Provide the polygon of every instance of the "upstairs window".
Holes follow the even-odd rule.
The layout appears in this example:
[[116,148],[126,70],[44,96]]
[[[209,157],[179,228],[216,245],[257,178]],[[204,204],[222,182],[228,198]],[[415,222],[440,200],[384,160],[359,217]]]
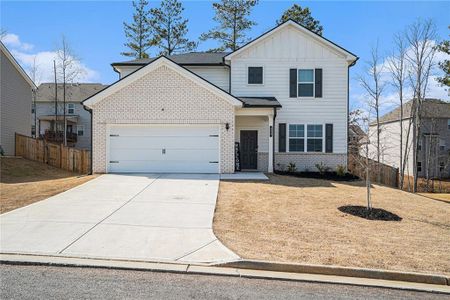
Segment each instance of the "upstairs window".
[[263,67],[248,67],[248,84],[263,84]]
[[298,71],[298,96],[301,97],[314,97],[314,70],[312,69],[301,69],[299,70]]
[[70,114],[74,114],[75,110],[75,107],[74,103],[71,103],[67,104],[67,113]]

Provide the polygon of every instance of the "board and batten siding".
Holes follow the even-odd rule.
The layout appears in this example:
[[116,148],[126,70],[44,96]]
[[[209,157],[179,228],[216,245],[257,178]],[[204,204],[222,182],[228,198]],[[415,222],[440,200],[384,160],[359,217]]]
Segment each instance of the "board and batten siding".
[[[225,66],[185,66],[185,68],[189,70],[215,85],[225,91],[229,93],[229,68]],[[120,72],[120,79],[128,75],[142,66],[122,66],[119,68]]]
[[[263,39],[237,55],[231,59],[231,94],[238,96],[275,96],[282,106],[277,113],[275,129],[278,136],[278,123],[297,124],[321,124],[332,123],[334,127],[333,142],[333,153],[347,154],[347,122],[348,64],[344,56],[322,43],[307,36],[291,25]],[[323,72],[323,92],[321,98],[289,98],[289,72],[290,68],[312,69],[321,68]],[[247,85],[247,71],[249,66],[262,66],[264,70],[264,83],[260,85]],[[278,139],[275,138],[275,152],[278,152]]]

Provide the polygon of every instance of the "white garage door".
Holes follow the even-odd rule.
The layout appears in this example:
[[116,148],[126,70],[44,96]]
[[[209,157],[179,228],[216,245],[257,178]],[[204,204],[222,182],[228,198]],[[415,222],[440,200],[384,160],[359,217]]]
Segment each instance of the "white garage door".
[[161,126],[148,126],[125,125],[121,126],[111,126],[109,132],[109,143],[108,172],[158,172],[181,173],[219,173],[219,130],[218,126],[196,126],[192,125],[180,126],[171,125]]

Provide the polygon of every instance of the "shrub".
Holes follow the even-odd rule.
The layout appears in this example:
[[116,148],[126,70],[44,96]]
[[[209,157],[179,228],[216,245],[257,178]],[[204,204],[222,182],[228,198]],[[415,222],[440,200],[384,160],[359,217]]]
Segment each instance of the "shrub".
[[291,162],[287,165],[287,171],[291,173],[292,173],[296,172],[297,168],[295,163]]
[[329,169],[328,165],[327,167],[323,162],[318,163],[320,164],[315,164],[315,166],[318,170],[321,175],[324,175]]
[[341,177],[345,176],[346,172],[346,169],[344,165],[337,165],[336,170],[336,174],[340,177]]

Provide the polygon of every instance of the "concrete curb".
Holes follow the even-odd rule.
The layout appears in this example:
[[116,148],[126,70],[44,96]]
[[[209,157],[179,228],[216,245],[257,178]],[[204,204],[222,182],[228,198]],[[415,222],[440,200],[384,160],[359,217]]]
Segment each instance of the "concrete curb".
[[19,265],[33,265],[54,266],[88,268],[98,268],[128,270],[160,272],[166,272],[182,274],[210,275],[219,276],[228,276],[258,279],[310,282],[320,283],[375,287],[415,291],[450,294],[450,287],[446,285],[432,284],[387,280],[342,276],[273,271],[241,268],[195,264],[181,263],[136,261],[66,257],[58,256],[34,255],[12,254],[0,254],[0,264]]
[[335,266],[298,264],[294,263],[282,263],[266,261],[252,260],[240,260],[216,265],[217,266],[243,269],[260,270],[279,272],[281,272],[315,274],[337,276],[362,278],[384,280],[409,282],[449,286],[450,284],[450,277],[442,275],[417,273],[411,272],[400,272],[375,269],[356,268]]

